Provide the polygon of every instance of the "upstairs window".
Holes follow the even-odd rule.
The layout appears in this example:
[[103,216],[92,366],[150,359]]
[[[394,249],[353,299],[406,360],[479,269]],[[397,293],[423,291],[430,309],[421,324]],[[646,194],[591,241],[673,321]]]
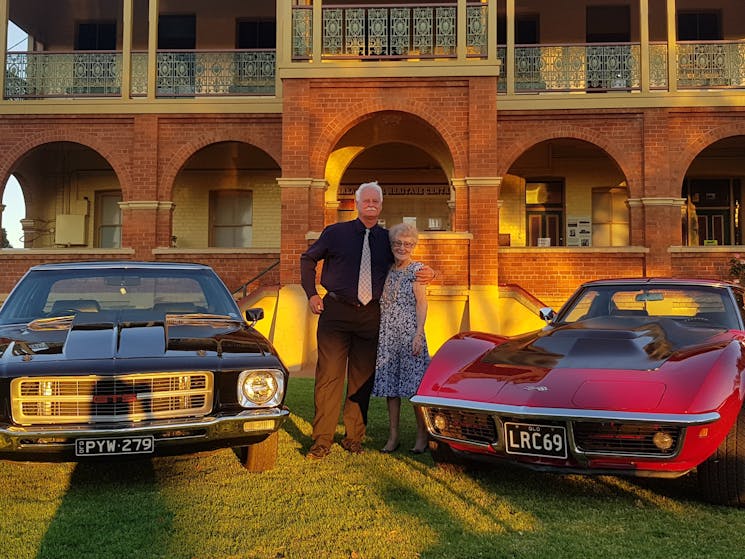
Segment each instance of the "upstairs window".
[[236,43],[236,48],[241,49],[272,49],[276,48],[276,23],[274,20],[262,19],[254,20],[237,20]]
[[116,22],[82,22],[77,24],[75,40],[75,50],[91,51],[110,50],[116,50]]

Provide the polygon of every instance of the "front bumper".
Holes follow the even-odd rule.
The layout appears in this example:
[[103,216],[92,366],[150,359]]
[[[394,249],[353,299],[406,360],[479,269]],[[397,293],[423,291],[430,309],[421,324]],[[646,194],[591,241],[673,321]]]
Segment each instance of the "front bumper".
[[78,460],[83,458],[75,455],[76,440],[95,438],[119,438],[151,435],[155,438],[153,454],[137,455],[141,457],[181,454],[221,448],[242,446],[258,442],[279,429],[289,415],[289,411],[284,408],[269,409],[245,410],[237,414],[185,419],[146,421],[117,425],[111,424],[93,425],[49,425],[28,427],[0,424],[0,458],[14,460],[37,460],[42,461],[65,460]]

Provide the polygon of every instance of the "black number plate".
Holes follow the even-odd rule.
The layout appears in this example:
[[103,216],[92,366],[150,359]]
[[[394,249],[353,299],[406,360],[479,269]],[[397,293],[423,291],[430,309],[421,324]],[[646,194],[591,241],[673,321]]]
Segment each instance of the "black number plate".
[[154,450],[154,440],[153,436],[135,436],[124,438],[106,438],[84,439],[77,439],[75,445],[75,450],[76,456],[93,456],[112,455],[135,454],[151,454]]
[[516,423],[504,423],[505,431],[505,450],[510,454],[567,459],[567,446],[566,429],[562,426],[556,426]]

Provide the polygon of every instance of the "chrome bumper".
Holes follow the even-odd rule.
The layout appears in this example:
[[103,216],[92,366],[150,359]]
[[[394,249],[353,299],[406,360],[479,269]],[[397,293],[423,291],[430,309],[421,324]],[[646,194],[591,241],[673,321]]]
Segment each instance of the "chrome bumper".
[[188,453],[190,447],[220,447],[239,446],[242,441],[267,435],[279,429],[289,415],[289,409],[276,409],[246,410],[234,415],[197,418],[145,421],[120,425],[105,424],[100,426],[84,425],[47,425],[26,427],[0,424],[0,455],[7,457],[20,456],[26,454],[69,454],[74,456],[75,440],[90,438],[111,438],[152,435],[155,441],[155,455],[161,449],[180,446]]

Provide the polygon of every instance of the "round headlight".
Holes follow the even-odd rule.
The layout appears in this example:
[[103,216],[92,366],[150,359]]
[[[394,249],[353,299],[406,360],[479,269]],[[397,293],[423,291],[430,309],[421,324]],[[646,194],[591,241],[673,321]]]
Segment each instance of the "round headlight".
[[444,414],[438,413],[434,416],[433,421],[434,427],[441,432],[445,430],[447,426],[447,420]]
[[657,448],[663,451],[667,451],[673,446],[674,442],[673,437],[668,433],[662,431],[658,431],[653,435],[652,441]]
[[266,371],[253,371],[243,378],[243,382],[241,388],[244,395],[249,402],[257,405],[261,405],[266,403],[273,399],[277,392],[277,382],[274,376],[270,373]]

